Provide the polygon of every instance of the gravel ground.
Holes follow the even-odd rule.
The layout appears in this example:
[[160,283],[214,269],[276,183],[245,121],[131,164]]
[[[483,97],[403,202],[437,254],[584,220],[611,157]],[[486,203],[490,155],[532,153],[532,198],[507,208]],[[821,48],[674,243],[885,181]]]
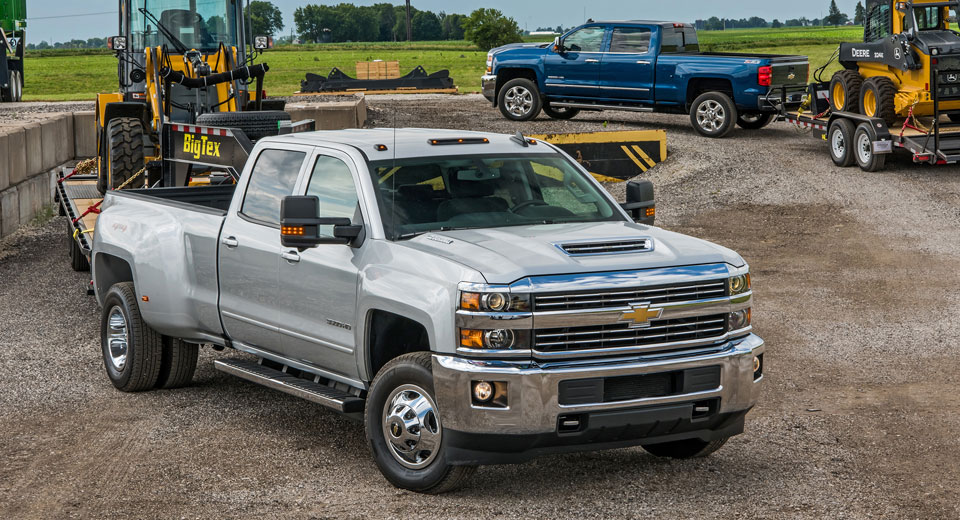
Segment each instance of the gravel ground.
[[[505,121],[478,96],[369,98],[373,124],[532,133],[667,128],[670,159],[647,174],[657,184],[659,225],[733,247],[751,263],[756,297],[753,323],[768,345],[764,396],[747,420],[747,431],[708,459],[677,462],[656,459],[637,449],[545,457],[524,465],[482,468],[463,490],[436,498],[395,490],[380,476],[367,452],[362,427],[315,405],[214,372],[211,360],[226,354],[203,348],[195,384],[187,389],[139,394],[117,393],[104,375],[98,344],[98,309],[84,292],[87,276],[70,271],[63,245],[63,220],[28,228],[0,243],[0,514],[4,517],[259,517],[590,518],[623,517],[691,518],[957,518],[960,480],[957,338],[960,334],[958,286],[960,183],[956,167],[917,167],[900,158],[878,175],[833,167],[824,144],[779,123],[762,132],[737,131],[722,141],[696,137],[684,117],[609,113],[581,116],[567,123],[541,119],[524,125]],[[620,196],[622,184],[607,187]]]

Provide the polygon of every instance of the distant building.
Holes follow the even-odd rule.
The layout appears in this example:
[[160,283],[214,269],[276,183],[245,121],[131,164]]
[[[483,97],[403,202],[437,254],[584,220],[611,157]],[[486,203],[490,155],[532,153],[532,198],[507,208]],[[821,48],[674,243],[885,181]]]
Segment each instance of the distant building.
[[533,31],[528,34],[531,36],[555,36],[559,35],[559,34],[553,31]]

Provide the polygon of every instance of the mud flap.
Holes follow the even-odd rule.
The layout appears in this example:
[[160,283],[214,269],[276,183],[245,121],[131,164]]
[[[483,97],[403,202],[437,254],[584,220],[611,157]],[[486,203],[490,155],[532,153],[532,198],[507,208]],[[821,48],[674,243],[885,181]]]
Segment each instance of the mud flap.
[[527,136],[556,145],[582,165],[600,182],[622,182],[642,174],[667,159],[666,138],[666,130],[644,130],[642,131],[621,131],[557,134],[531,135]]

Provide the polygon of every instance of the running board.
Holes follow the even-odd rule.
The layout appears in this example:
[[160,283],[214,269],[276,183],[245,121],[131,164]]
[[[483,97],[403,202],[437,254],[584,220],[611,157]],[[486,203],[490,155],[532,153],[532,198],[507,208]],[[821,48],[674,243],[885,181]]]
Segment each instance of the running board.
[[573,108],[589,110],[613,110],[639,112],[652,112],[655,110],[650,107],[630,106],[612,105],[603,105],[587,103],[557,102],[550,102],[550,107],[556,107]]
[[237,359],[214,360],[215,369],[269,388],[302,398],[342,413],[349,413],[362,412],[365,400],[334,388],[292,375],[260,364],[256,362]]

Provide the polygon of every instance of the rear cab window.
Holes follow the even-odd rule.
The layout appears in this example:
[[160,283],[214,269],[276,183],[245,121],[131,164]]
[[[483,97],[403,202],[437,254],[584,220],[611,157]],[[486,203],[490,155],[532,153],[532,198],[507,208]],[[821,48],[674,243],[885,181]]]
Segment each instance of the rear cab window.
[[673,53],[696,52],[700,50],[696,31],[694,27],[685,24],[681,27],[663,26],[662,31],[662,40],[660,48],[660,53]]
[[279,228],[281,203],[284,197],[292,194],[307,152],[276,149],[266,149],[260,153],[252,169],[240,211],[240,215],[261,224]]
[[651,40],[651,30],[647,27],[615,27],[612,32],[610,47],[608,52],[615,53],[645,54],[649,53]]

